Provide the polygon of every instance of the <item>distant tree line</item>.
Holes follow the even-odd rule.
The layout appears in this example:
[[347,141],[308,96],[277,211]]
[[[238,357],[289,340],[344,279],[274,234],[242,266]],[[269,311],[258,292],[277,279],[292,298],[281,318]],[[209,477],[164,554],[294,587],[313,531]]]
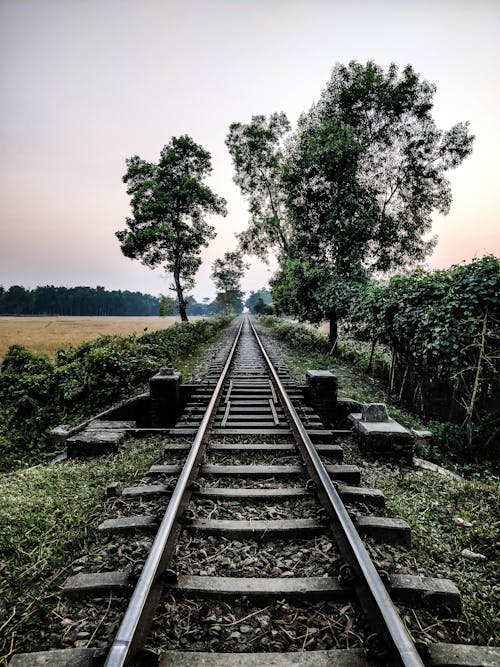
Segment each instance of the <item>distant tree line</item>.
[[[139,292],[116,290],[108,291],[102,286],[93,287],[81,286],[73,287],[51,286],[39,286],[31,290],[19,285],[14,285],[7,289],[0,285],[0,315],[8,315],[85,316],[158,316],[161,298]],[[186,300],[187,312],[191,315],[217,315],[222,311],[217,301],[199,303],[190,295]],[[171,312],[165,314],[177,315],[179,311],[178,305],[174,300]]]
[[31,290],[18,285],[13,285],[7,290],[0,286],[0,315],[55,315],[78,316],[126,316],[137,315],[146,316],[158,314],[158,298],[143,293],[118,290],[108,291],[102,286],[94,287],[79,286],[75,287],[49,286],[39,286]]
[[[202,303],[196,301],[194,297],[190,295],[184,298],[187,316],[215,316],[223,314],[223,307],[216,297],[212,302],[208,298],[204,298]],[[165,297],[161,296],[159,299],[159,305],[157,313],[161,316],[181,315],[178,301],[170,297]]]

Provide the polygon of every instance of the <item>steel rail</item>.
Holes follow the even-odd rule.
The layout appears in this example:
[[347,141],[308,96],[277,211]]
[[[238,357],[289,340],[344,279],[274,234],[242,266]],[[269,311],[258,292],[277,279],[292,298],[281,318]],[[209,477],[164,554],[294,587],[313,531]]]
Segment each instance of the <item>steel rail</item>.
[[[179,518],[186,504],[186,498],[204,449],[209,429],[219,404],[224,384],[241,332],[244,320],[242,320],[224,366],[185,462],[145,564],[115,638],[107,656],[105,667],[123,667],[129,663],[138,647],[138,641],[146,631],[145,626],[152,617],[161,591],[161,579],[170,558],[173,547],[172,539],[179,527]],[[168,551],[170,544],[172,548]]]
[[354,569],[356,574],[354,585],[359,597],[363,597],[369,604],[368,611],[371,622],[383,640],[389,653],[384,659],[384,664],[395,665],[403,665],[407,667],[423,667],[423,663],[414,644],[409,636],[393,603],[373,563],[318,454],[294,408],[278,375],[250,319],[250,325],[276,386],[280,399],[288,417],[300,448],[303,453],[309,472],[318,485],[318,491],[327,503],[335,534],[344,553],[344,557]]

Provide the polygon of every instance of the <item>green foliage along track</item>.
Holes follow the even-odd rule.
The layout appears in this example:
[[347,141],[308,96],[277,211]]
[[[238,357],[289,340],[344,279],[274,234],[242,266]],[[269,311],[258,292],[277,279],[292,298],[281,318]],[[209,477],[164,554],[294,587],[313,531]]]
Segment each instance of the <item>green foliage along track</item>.
[[408,275],[393,276],[386,284],[372,282],[351,308],[345,323],[358,340],[381,344],[391,351],[391,365],[388,371],[388,386],[413,409],[426,416],[451,421],[464,427],[462,441],[466,447],[482,451],[491,450],[500,433],[500,260],[492,255],[444,270],[426,271],[418,270]]
[[183,323],[138,337],[134,335],[126,337],[105,336],[78,346],[59,350],[55,362],[34,354],[20,346],[12,346],[2,364],[0,375],[0,470],[8,470],[21,464],[41,461],[54,454],[47,436],[47,430],[62,422],[74,424],[95,414],[123,398],[133,394],[161,367],[167,365],[182,366],[182,359],[191,357],[196,347],[211,340],[229,322],[229,318],[213,318],[190,323]]

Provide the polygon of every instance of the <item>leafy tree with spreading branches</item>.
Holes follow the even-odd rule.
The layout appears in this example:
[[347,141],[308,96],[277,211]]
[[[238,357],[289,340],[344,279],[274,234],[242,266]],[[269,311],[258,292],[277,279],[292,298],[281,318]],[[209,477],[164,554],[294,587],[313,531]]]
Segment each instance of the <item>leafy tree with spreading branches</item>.
[[254,116],[249,124],[235,123],[231,124],[226,143],[233,161],[235,172],[234,181],[240,188],[243,195],[248,199],[250,219],[247,229],[238,235],[241,247],[244,252],[253,254],[266,261],[270,251],[274,249],[281,253],[287,253],[289,248],[289,229],[284,201],[283,174],[284,149],[283,138],[290,130],[290,124],[284,113],[274,113],[267,119],[263,116]]
[[147,266],[154,268],[162,264],[173,279],[172,290],[176,292],[181,320],[187,322],[185,290],[194,287],[194,277],[201,263],[200,255],[202,247],[215,237],[215,229],[204,220],[207,214],[226,215],[225,200],[214,193],[203,181],[212,171],[210,154],[188,136],[184,135],[173,139],[162,149],[158,163],[150,163],[137,156],[127,159],[127,171],[123,179],[127,186],[127,193],[132,196],[131,203],[133,217],[126,219],[127,228],[116,232],[123,254],[134,259],[138,258]]
[[[446,132],[437,129],[431,114],[436,87],[422,79],[409,65],[401,73],[393,63],[386,71],[374,63],[351,62],[347,65],[336,65],[319,101],[300,117],[296,130],[285,136],[286,118],[280,113],[280,131],[259,134],[254,131],[255,117],[248,126],[238,125],[237,135],[231,126],[228,143],[243,194],[249,193],[251,220],[243,239],[256,233],[253,197],[265,201],[252,177],[255,171],[266,173],[260,165],[272,165],[272,183],[275,188],[274,200],[280,203],[279,219],[286,230],[286,246],[278,247],[279,270],[273,281],[273,299],[278,309],[315,322],[329,317],[332,345],[336,342],[337,322],[350,295],[360,289],[372,273],[406,267],[423,259],[433,248],[436,240],[425,238],[431,227],[431,216],[434,210],[446,215],[451,203],[451,188],[445,172],[458,166],[472,151],[473,136],[468,132],[468,123],[458,123]],[[267,238],[270,247],[276,225],[276,216],[259,216],[261,238]],[[257,117],[259,128],[272,127],[263,117]]]

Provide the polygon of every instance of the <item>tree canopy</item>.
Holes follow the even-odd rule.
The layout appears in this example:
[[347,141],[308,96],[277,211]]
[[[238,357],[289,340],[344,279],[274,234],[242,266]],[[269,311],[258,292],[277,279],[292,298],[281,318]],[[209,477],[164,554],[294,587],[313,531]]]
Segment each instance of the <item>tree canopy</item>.
[[[438,130],[431,115],[435,86],[421,79],[410,65],[400,73],[394,63],[385,71],[374,63],[351,62],[347,65],[336,65],[319,101],[300,117],[296,129],[285,134],[289,127],[283,114],[274,114],[267,123],[263,116],[253,118],[248,125],[232,124],[227,141],[236,171],[236,181],[249,198],[251,219],[248,229],[241,237],[244,248],[259,255],[260,245],[252,246],[248,239],[257,236],[278,249],[279,270],[273,281],[273,298],[277,307],[301,318],[316,321],[330,316],[335,336],[335,322],[342,308],[342,302],[375,271],[387,271],[407,266],[421,260],[431,251],[435,241],[426,237],[431,228],[431,216],[434,210],[446,215],[451,204],[451,193],[446,171],[460,164],[471,153],[473,140],[466,123],[459,123],[446,131]],[[256,221],[254,197],[266,202],[265,188],[254,174],[267,174],[268,191],[280,205],[279,215],[260,215]],[[286,229],[286,245],[274,242],[279,218],[279,229]]]
[[243,250],[266,260],[270,250],[275,249],[286,253],[288,249],[288,237],[289,233],[283,197],[284,191],[282,183],[284,152],[282,138],[290,129],[290,124],[284,113],[274,113],[267,119],[263,116],[254,116],[249,124],[235,123],[231,124],[226,143],[232,158],[236,174],[234,180],[249,203],[250,221],[248,228],[238,236]]
[[390,66],[387,73],[372,62],[363,65],[353,62],[347,66],[337,65],[318,103],[301,116],[289,149],[285,179],[287,206],[293,218],[294,231],[300,246],[321,256],[325,253],[329,262],[346,271],[354,265],[384,271],[423,259],[435,244],[422,236],[431,230],[431,212],[448,213],[451,201],[450,185],[444,174],[448,169],[458,166],[471,151],[473,138],[469,135],[466,123],[459,123],[446,132],[437,129],[431,115],[435,87],[423,80],[408,65],[400,75],[395,65]]
[[272,303],[272,298],[270,292],[266,288],[262,288],[256,292],[251,291],[249,297],[245,300],[245,305],[251,313],[256,314],[265,314],[268,308]]
[[186,305],[184,291],[193,287],[195,275],[201,263],[200,255],[202,247],[215,237],[215,229],[204,220],[207,214],[226,215],[225,200],[214,193],[204,182],[204,178],[212,171],[210,154],[188,136],[175,137],[162,149],[158,163],[149,163],[137,156],[127,159],[127,171],[122,180],[127,184],[127,193],[131,196],[132,218],[126,218],[126,229],[116,232],[123,254],[128,257],[141,259],[142,263],[152,268],[163,264],[166,270],[173,278],[172,290],[176,292],[181,319],[187,322]]

